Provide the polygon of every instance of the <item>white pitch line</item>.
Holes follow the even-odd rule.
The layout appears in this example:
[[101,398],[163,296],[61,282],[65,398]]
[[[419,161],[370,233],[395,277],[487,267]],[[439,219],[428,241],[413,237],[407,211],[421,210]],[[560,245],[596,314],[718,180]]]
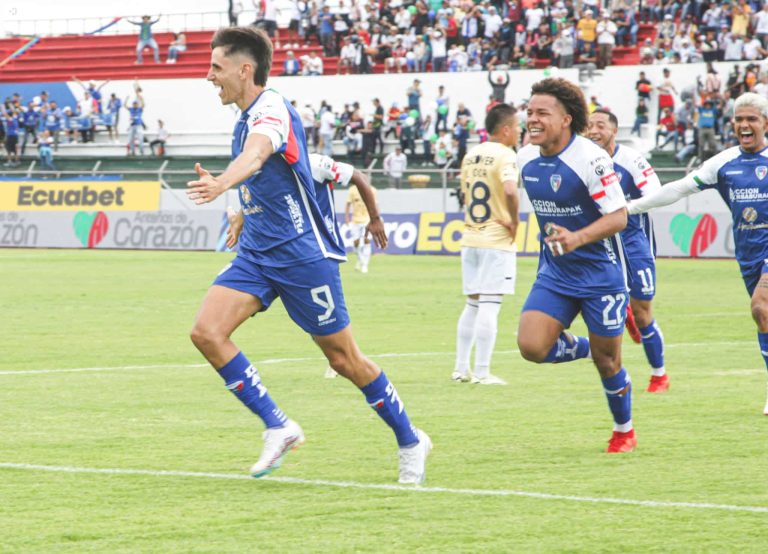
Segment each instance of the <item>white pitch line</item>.
[[[21,375],[88,372],[139,370],[148,369],[199,368],[209,367],[209,364],[201,363],[197,364],[168,364],[94,367],[82,368],[53,368],[41,369],[0,371],[0,376],[13,375]],[[689,342],[666,344],[664,348],[721,346],[738,346],[755,344],[755,341],[708,341],[704,342]],[[438,356],[455,356],[455,351],[443,352],[416,352],[368,354],[369,358],[400,358]],[[311,357],[279,358],[259,360],[255,362],[256,366],[302,362],[326,362],[325,358],[321,356]],[[506,355],[519,353],[518,349],[494,351],[494,355]]]
[[[315,479],[306,479],[286,477],[265,477],[265,481],[285,484],[370,490],[378,490],[417,493],[449,494],[471,496],[517,497],[599,504],[614,504],[658,508],[676,508],[761,513],[768,513],[768,507],[705,503],[643,500],[606,497],[597,497],[556,494],[500,489],[458,489],[443,487],[430,487],[364,483]],[[162,470],[123,469],[119,468],[95,468],[13,463],[0,463],[0,469],[5,469],[82,474],[133,475],[156,477],[172,477],[238,480],[253,480],[251,476],[240,474],[214,473]]]

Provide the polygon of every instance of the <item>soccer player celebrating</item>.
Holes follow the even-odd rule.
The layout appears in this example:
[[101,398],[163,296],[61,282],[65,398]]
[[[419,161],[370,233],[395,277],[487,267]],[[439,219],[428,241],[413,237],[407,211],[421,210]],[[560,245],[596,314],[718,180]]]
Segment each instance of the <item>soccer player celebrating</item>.
[[[694,193],[708,189],[716,189],[732,212],[735,253],[747,290],[751,297],[751,311],[758,330],[758,341],[761,353],[768,368],[768,142],[765,137],[768,127],[768,100],[756,93],[745,93],[736,100],[734,107],[733,125],[739,145],[730,148],[705,161],[699,168],[681,179],[667,184],[654,193],[632,201],[629,205],[631,215],[641,213],[653,208],[667,205]],[[768,416],[768,400],[763,411]]]
[[[367,227],[371,220],[370,213],[361,195],[360,190],[355,183],[349,190],[347,200],[345,206],[345,221],[349,227],[354,247],[358,260],[355,268],[363,273],[367,273],[371,255],[371,247],[369,235],[367,231]],[[375,189],[371,187],[369,190],[374,195],[373,200],[375,205]]]
[[475,364],[471,382],[476,384],[505,385],[505,381],[490,373],[490,363],[496,339],[498,315],[504,294],[514,294],[516,271],[516,252],[515,237],[519,220],[518,209],[519,203],[517,187],[518,171],[515,152],[511,149],[518,144],[519,132],[515,109],[504,103],[492,108],[486,115],[485,126],[489,134],[489,141],[473,147],[464,157],[461,169],[461,184],[465,206],[465,223],[461,246],[463,292],[468,298],[458,322],[457,335],[456,364],[451,378],[458,382],[470,382],[469,368],[471,349],[475,345]]
[[218,31],[212,39],[211,65],[206,79],[218,87],[222,105],[236,104],[242,113],[233,133],[232,162],[222,174],[214,176],[196,163],[197,180],[188,183],[188,196],[198,204],[210,202],[233,186],[238,186],[244,220],[238,256],[220,272],[204,298],[191,333],[192,341],[225,381],[226,386],[266,424],[263,452],[250,473],[258,478],[278,468],[287,452],[304,441],[303,429],[278,408],[260,379],[258,371],[230,339],[235,329],[257,312],[266,310],[278,295],[292,319],[314,338],[333,368],[360,388],[369,404],[394,431],[399,447],[400,483],[419,483],[424,481],[426,458],[431,447],[430,438],[411,424],[398,393],[382,371],[361,353],[353,337],[341,287],[338,263],[346,258],[336,238],[326,225],[316,197],[304,135],[294,131],[301,128],[301,117],[279,93],[265,88],[272,61],[272,45],[265,33],[259,29],[234,27]]
[[[630,305],[639,329],[642,342],[652,373],[647,392],[658,393],[668,391],[669,379],[664,367],[664,345],[662,333],[652,314],[652,300],[655,294],[655,242],[650,218],[646,214],[629,216],[627,227],[620,233],[629,269]],[[650,194],[661,188],[660,182],[652,167],[640,153],[624,145],[617,145],[618,120],[612,112],[598,109],[589,116],[588,136],[611,156],[616,174],[627,201]]]
[[[531,142],[517,154],[521,175],[540,227],[544,231],[537,277],[523,307],[518,334],[518,344],[523,358],[538,363],[560,363],[591,356],[599,372],[614,422],[614,431],[606,452],[630,452],[637,444],[631,417],[631,379],[621,364],[621,344],[627,300],[627,291],[623,253],[618,233],[627,225],[626,202],[611,161],[604,150],[581,135],[588,125],[588,113],[583,94],[578,86],[563,79],[549,78],[534,84],[527,112],[527,127]],[[580,310],[589,331],[589,339],[575,336],[565,331]]]

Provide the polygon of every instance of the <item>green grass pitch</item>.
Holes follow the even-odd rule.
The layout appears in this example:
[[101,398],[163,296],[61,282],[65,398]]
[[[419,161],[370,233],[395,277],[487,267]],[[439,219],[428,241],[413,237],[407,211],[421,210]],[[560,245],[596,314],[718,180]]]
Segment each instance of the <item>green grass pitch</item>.
[[[508,387],[484,387],[451,383],[455,327],[463,303],[457,257],[374,257],[369,275],[356,274],[351,263],[343,266],[346,296],[359,344],[391,376],[414,422],[429,432],[435,444],[424,490],[374,487],[397,484],[397,459],[394,438],[348,382],[322,378],[326,365],[310,339],[289,321],[280,303],[238,329],[234,340],[257,366],[277,403],[304,427],[308,443],[288,456],[273,480],[239,479],[259,455],[261,423],[235,400],[189,342],[188,331],[207,286],[230,256],[210,253],[0,250],[0,552],[39,552],[765,552],[768,544],[768,418],[761,415],[767,381],[745,292],[734,261],[660,260],[656,317],[664,332],[671,391],[661,396],[643,392],[650,373],[641,347],[624,340],[624,361],[634,381],[634,417],[640,445],[633,454],[604,455],[612,424],[596,371],[588,361],[542,367],[523,361],[516,351],[515,333],[520,308],[534,276],[536,260],[519,257],[518,296],[508,297],[502,309],[493,371],[510,382]],[[85,469],[148,470],[145,474],[84,473]],[[32,373],[28,370],[106,368],[110,370]],[[74,472],[49,471],[32,465],[74,468]],[[161,470],[211,475],[161,475]],[[585,330],[580,318],[573,329]]]

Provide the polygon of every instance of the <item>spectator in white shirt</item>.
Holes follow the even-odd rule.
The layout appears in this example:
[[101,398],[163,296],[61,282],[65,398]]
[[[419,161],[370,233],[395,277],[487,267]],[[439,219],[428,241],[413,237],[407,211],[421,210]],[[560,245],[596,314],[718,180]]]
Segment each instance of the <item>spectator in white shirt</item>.
[[336,118],[330,105],[326,110],[321,114],[319,132],[322,143],[322,154],[328,156],[333,156],[333,137],[336,127]]
[[407,156],[403,153],[402,148],[398,145],[395,150],[386,156],[383,162],[384,167],[384,171],[389,177],[390,188],[399,188],[402,183],[402,178],[407,167]]
[[302,56],[302,61],[304,65],[303,72],[304,75],[313,76],[323,75],[323,63],[322,58],[319,57],[316,52],[312,51],[308,56]]
[[768,2],[763,3],[763,9],[754,15],[754,32],[758,39],[761,41],[763,48],[768,48]]
[[526,26],[526,30],[529,32],[535,32],[539,27],[542,21],[544,16],[544,12],[542,8],[537,3],[536,7],[527,9],[525,12]]
[[729,61],[742,60],[744,41],[740,36],[729,33],[723,38],[724,52],[724,60]]
[[612,60],[612,51],[615,44],[615,36],[618,30],[617,25],[610,19],[610,15],[606,10],[601,14],[601,18],[597,25],[596,29],[598,49],[598,68],[602,69],[611,64]]
[[749,60],[761,60],[765,58],[768,53],[763,47],[761,41],[754,35],[750,40],[745,43],[743,47],[744,59]]
[[484,15],[484,21],[485,25],[484,36],[487,38],[492,39],[502,26],[503,21],[501,17],[494,6],[490,6],[487,14]]

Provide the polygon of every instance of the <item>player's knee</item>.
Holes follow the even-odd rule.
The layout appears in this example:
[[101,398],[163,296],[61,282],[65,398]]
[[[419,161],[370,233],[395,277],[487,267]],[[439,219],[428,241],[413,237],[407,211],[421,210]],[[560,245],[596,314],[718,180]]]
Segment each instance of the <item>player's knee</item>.
[[593,361],[602,378],[607,378],[614,375],[620,371],[621,367],[620,355],[617,353],[592,352]]
[[542,363],[545,359],[551,347],[547,348],[547,346],[542,344],[538,341],[524,335],[518,335],[517,343],[521,355],[525,360],[537,363]]
[[768,303],[761,300],[753,299],[751,305],[751,310],[752,316],[757,325],[764,328],[768,325]]
[[205,351],[217,343],[217,334],[209,327],[197,321],[190,332],[190,338],[193,344],[201,351]]

